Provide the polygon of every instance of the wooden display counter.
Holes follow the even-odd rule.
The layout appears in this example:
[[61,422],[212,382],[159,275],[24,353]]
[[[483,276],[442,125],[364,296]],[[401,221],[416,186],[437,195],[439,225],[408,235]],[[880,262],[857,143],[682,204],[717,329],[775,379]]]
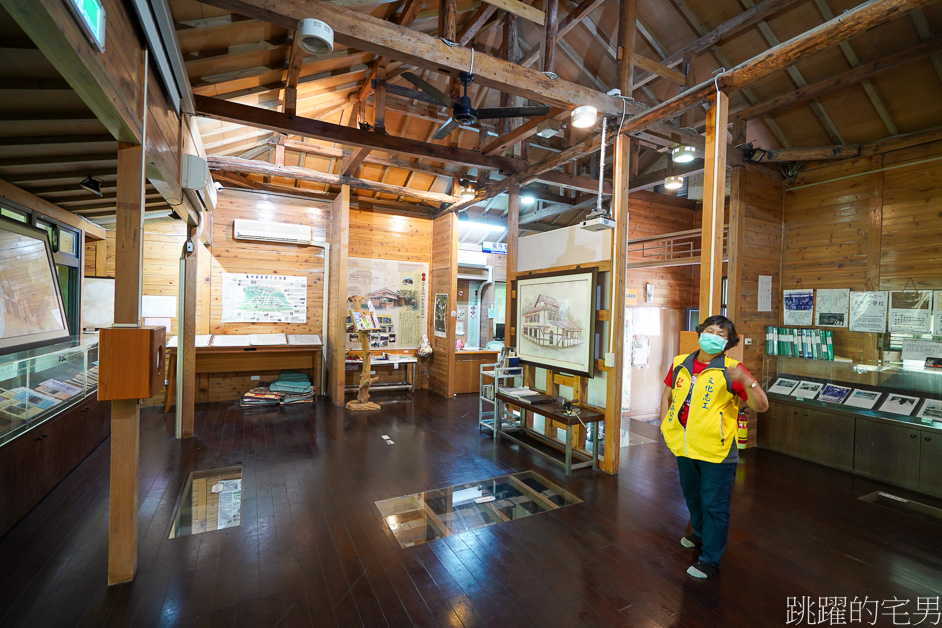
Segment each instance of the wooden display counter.
[[484,364],[492,364],[496,362],[501,351],[491,350],[461,350],[455,352],[454,394],[478,393],[480,381],[480,367]]
[[[289,370],[310,371],[315,389],[315,403],[317,398],[321,359],[322,345],[280,345],[274,346],[224,347],[196,347],[195,374],[253,372]],[[168,412],[175,402],[177,347],[169,347],[167,351],[167,381],[164,412]]]

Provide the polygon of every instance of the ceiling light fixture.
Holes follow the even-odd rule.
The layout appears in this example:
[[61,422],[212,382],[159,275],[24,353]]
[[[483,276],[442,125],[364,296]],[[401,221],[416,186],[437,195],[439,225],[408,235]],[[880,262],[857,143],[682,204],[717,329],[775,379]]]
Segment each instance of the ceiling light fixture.
[[520,196],[520,203],[523,205],[529,205],[536,201],[536,197],[532,193],[528,193]]
[[671,155],[673,163],[691,163],[696,157],[696,150],[693,146],[685,145],[677,145],[671,151]]
[[461,179],[459,182],[459,200],[463,202],[473,200],[476,195],[476,191],[472,185],[471,182],[466,179]]
[[591,128],[597,121],[597,116],[598,112],[595,106],[589,105],[585,105],[574,108],[571,114],[571,123],[574,128]]
[[102,181],[96,179],[89,175],[79,183],[80,187],[87,191],[100,197],[102,197]]
[[316,57],[323,57],[329,55],[333,50],[334,33],[332,28],[323,21],[311,18],[307,18],[299,21],[296,36],[297,42],[300,48],[309,54]]
[[502,232],[506,230],[506,227],[500,224],[488,222],[467,219],[458,223],[462,229],[469,230],[480,229],[495,232]]
[[680,189],[683,185],[684,177],[677,175],[665,177],[664,184],[665,189],[670,190],[676,190]]

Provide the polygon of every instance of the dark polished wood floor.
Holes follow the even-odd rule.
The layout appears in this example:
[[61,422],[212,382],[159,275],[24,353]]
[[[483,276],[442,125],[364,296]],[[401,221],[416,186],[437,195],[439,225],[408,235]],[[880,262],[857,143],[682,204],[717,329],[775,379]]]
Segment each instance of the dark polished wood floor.
[[[450,400],[419,392],[414,402],[388,403],[380,413],[352,415],[326,405],[243,411],[234,404],[212,404],[199,407],[196,437],[183,443],[172,439],[172,417],[150,408],[142,415],[139,573],[133,584],[106,588],[108,505],[108,443],[96,451],[0,542],[0,624],[7,626],[460,626],[780,626],[785,624],[787,596],[907,599],[938,595],[942,588],[942,527],[859,501],[858,496],[886,486],[763,450],[747,451],[734,487],[731,540],[722,571],[709,581],[696,581],[684,573],[696,556],[678,545],[687,521],[673,458],[661,443],[625,448],[618,478],[583,470],[567,482],[557,470],[505,444],[498,448],[477,433],[475,398]],[[583,504],[401,550],[381,521],[374,500],[535,468],[582,498]],[[176,500],[189,471],[244,464],[244,507],[241,527],[171,540],[167,538]],[[395,446],[384,445],[383,433],[393,438]]]

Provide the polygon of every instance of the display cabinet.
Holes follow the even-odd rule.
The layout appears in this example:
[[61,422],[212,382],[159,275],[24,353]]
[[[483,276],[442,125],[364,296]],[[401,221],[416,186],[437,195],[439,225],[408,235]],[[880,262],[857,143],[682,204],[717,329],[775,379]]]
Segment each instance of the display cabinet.
[[847,361],[829,362],[782,356],[765,356],[763,368],[763,385],[769,397],[770,409],[760,416],[757,441],[760,446],[937,496],[942,495],[942,372],[933,369],[904,367],[899,363],[870,364]]
[[85,337],[54,345],[20,352],[0,357],[0,536],[7,531],[110,434],[110,403],[97,401],[97,370],[98,354],[97,339]]

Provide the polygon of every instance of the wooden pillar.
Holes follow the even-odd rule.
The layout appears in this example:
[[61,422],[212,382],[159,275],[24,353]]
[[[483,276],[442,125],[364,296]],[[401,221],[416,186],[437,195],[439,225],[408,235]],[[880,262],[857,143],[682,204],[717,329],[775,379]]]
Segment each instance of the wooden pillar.
[[[194,435],[196,391],[196,379],[195,368],[196,358],[195,337],[197,332],[196,323],[197,277],[199,243],[197,237],[190,235],[182,252],[184,261],[183,284],[180,291],[180,297],[183,301],[183,316],[178,321],[178,350],[177,368],[181,378],[181,385],[177,388],[180,396],[178,405],[180,412],[178,438],[188,438]],[[191,249],[188,253],[187,246]]]
[[[870,156],[870,169],[873,173],[869,175],[868,225],[867,236],[867,262],[865,283],[860,289],[865,290],[880,290],[881,278],[881,266],[884,174],[882,170],[884,166],[884,154]],[[881,357],[881,349],[878,345],[878,334],[866,334],[867,339],[864,345],[864,359],[874,365]],[[865,285],[868,279],[870,285]]]
[[543,72],[555,72],[556,51],[556,47],[558,31],[558,0],[546,0],[544,11],[545,15],[544,63],[543,66]]
[[635,50],[637,27],[637,0],[621,0],[619,7],[618,53],[619,57],[617,83],[624,96],[631,96],[633,91],[633,79],[634,65],[633,58]]
[[430,267],[430,292],[434,305],[435,294],[447,294],[447,305],[445,315],[446,336],[442,337],[432,334],[431,339],[434,350],[431,360],[430,385],[435,392],[451,398],[454,394],[455,355],[456,333],[458,225],[457,216],[453,211],[434,218],[432,228],[432,255]]
[[349,215],[350,187],[345,184],[331,205],[331,218],[329,235],[330,249],[329,264],[328,297],[328,337],[324,339],[329,373],[327,394],[335,405],[344,406],[346,327],[347,297],[347,264],[349,241]]
[[712,98],[712,103],[707,113],[706,128],[706,137],[700,269],[700,286],[699,309],[701,321],[710,316],[720,313],[722,277],[722,253],[724,218],[728,113],[728,96],[720,90]]
[[[727,315],[735,322],[739,322],[741,317],[743,278],[744,268],[742,254],[744,221],[746,212],[744,196],[745,192],[745,167],[739,166],[732,168],[731,174],[729,222],[728,240],[727,289]],[[733,123],[734,146],[736,144],[736,137],[745,137],[745,121],[737,117]]]
[[516,300],[515,294],[512,290],[517,271],[518,244],[519,230],[519,200],[520,190],[519,185],[513,184],[508,191],[508,210],[507,221],[508,225],[507,242],[507,256],[505,306],[505,342],[506,346],[516,347],[516,331],[514,327]]
[[[441,20],[440,28],[441,36],[447,40],[452,41],[457,41],[457,15],[458,9],[457,4],[457,0],[441,0],[440,16]],[[453,100],[457,100],[461,93],[461,86],[459,81],[455,78],[450,78],[449,83],[448,95]]]
[[[504,39],[502,49],[502,55],[503,59],[512,63],[517,63],[517,48],[518,36],[516,16],[508,12],[504,18],[504,27],[503,31]],[[511,107],[516,105],[516,96],[507,92],[501,93],[501,107]],[[510,131],[512,120],[507,118],[499,120],[498,129],[498,134],[502,136]]]
[[374,90],[374,128],[378,131],[383,131],[385,128],[385,105],[386,83],[386,66],[385,59],[382,59],[377,62],[376,77],[376,86]]

